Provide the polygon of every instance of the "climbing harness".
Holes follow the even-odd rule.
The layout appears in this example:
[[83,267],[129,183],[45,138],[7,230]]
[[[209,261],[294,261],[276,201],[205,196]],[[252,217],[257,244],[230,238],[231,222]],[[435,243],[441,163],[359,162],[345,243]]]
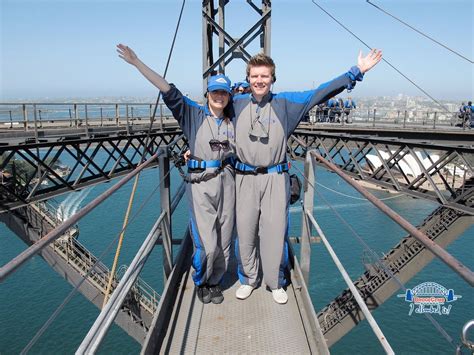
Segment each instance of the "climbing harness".
[[284,162],[269,166],[265,167],[260,166],[258,167],[243,163],[239,161],[236,161],[235,166],[236,173],[244,175],[254,175],[263,174],[276,173],[280,174],[283,173],[288,172],[291,167],[291,163],[287,162]]
[[[191,154],[188,161],[185,160],[184,155],[172,152],[171,158],[174,162],[174,164],[183,180],[188,183],[198,183],[207,181],[218,176],[222,171],[225,167],[229,165],[233,167],[235,162],[235,157],[229,157],[223,160],[204,160]],[[192,176],[191,173],[204,173],[207,169],[211,169],[216,167],[216,170],[207,173],[203,175],[197,176]],[[188,174],[182,169],[186,165]]]

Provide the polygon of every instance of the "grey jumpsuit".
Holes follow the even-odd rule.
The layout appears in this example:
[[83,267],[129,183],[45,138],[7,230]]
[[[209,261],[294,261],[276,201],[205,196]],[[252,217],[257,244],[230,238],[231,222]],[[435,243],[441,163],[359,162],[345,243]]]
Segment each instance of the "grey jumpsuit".
[[[288,263],[288,247],[287,242],[289,202],[289,175],[285,173],[250,174],[242,175],[236,168],[236,230],[238,238],[238,275],[241,283],[256,287],[259,282],[258,276],[259,268],[259,250],[265,284],[272,290],[287,285],[284,270]],[[320,85],[317,89],[303,92],[269,93],[258,104],[250,94],[234,96],[236,143],[236,156],[241,163],[256,167],[270,167],[287,161],[286,152],[287,140],[310,109],[346,89],[352,89],[356,81],[362,81],[363,75],[357,67],[352,67],[348,72],[326,83]]]
[[[234,173],[232,167],[226,166],[218,175],[208,180],[197,183],[188,183],[186,187],[187,196],[191,219],[190,226],[194,247],[192,263],[194,269],[193,276],[194,283],[198,286],[206,284],[211,285],[218,285],[227,269],[235,220],[235,186]],[[211,115],[207,106],[201,106],[184,96],[175,86],[171,84],[171,89],[163,95],[163,99],[182,129],[193,155],[203,160],[223,160],[233,155],[235,148],[234,127],[232,121],[218,120]],[[220,141],[229,140],[231,148],[228,152],[211,150],[209,142],[212,138]],[[191,173],[191,178],[196,179],[215,172],[217,168],[208,168],[202,173]]]

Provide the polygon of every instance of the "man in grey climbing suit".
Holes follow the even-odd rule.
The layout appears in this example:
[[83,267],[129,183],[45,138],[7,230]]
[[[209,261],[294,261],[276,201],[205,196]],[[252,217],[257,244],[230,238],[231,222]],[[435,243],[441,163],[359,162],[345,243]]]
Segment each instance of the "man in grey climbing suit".
[[284,270],[287,266],[288,258],[287,235],[289,203],[289,167],[286,155],[287,140],[299,123],[312,107],[325,101],[346,89],[351,90],[357,81],[361,81],[364,73],[377,64],[383,58],[380,50],[372,50],[365,58],[359,52],[358,65],[353,67],[346,73],[324,84],[313,90],[301,92],[289,92],[274,94],[269,90],[276,79],[274,62],[269,56],[259,54],[251,58],[247,66],[247,77],[251,90],[250,94],[238,95],[234,97],[236,148],[237,161],[236,166],[236,227],[238,239],[236,247],[238,256],[238,272],[241,285],[236,292],[237,299],[246,299],[258,284],[259,254],[261,258],[264,283],[272,290],[273,300],[281,304],[287,303],[288,297],[284,288],[287,283]]

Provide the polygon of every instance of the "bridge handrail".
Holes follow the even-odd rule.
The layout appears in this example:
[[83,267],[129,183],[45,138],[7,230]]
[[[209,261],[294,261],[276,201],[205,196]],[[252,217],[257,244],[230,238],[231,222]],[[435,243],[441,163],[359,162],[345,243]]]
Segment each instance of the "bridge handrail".
[[446,112],[426,109],[422,110],[415,109],[377,108],[354,108],[348,109],[332,108],[322,109],[315,107],[309,113],[309,120],[310,124],[330,123],[342,125],[354,123],[363,124],[373,127],[383,127],[389,125],[394,125],[403,128],[409,128],[413,126],[418,126],[436,129],[436,127],[457,126],[461,129],[467,128],[463,124],[463,119],[458,116],[459,112],[455,111]]
[[18,268],[52,242],[61,236],[72,226],[110,196],[153,162],[161,155],[165,153],[164,150],[160,150],[160,152],[153,155],[149,159],[139,166],[102,194],[93,200],[80,211],[62,223],[34,244],[32,245],[9,262],[0,268],[0,281],[2,281]]
[[155,223],[136,255],[125,274],[122,278],[115,290],[78,348],[75,354],[83,354],[95,352],[105,336],[117,314],[119,305],[123,303],[128,292],[132,288],[148,257],[152,251],[160,235],[163,240],[163,247],[166,248],[165,243],[165,238],[169,238],[171,233],[167,219],[173,212],[184,193],[184,182],[176,193],[172,203],[167,205],[171,206],[170,210],[163,209],[158,219]]
[[[43,102],[33,103],[0,103],[0,124],[4,124],[0,128],[16,129],[21,128],[25,130],[42,128],[49,126],[57,128],[60,123],[65,123],[68,127],[91,126],[126,126],[140,119],[150,120],[153,112],[155,103],[143,102],[73,102],[65,103]],[[335,112],[342,117],[349,116],[353,122],[362,123],[375,127],[376,125],[383,126],[387,124],[395,124],[405,128],[414,125],[436,128],[436,126],[453,126],[458,125],[463,129],[467,128],[461,124],[463,119],[458,117],[459,111],[443,112],[427,109],[373,107],[349,108],[327,108],[328,113]],[[321,122],[324,110],[316,106],[309,113],[311,122]],[[160,103],[156,118],[163,119],[172,118],[171,113],[164,103]],[[341,119],[339,124],[344,124],[345,120]]]
[[[55,128],[73,127],[78,128],[104,126],[108,126],[127,127],[134,124],[135,121],[146,120],[151,121],[154,110],[155,103],[142,103],[138,102],[122,103],[99,103],[85,102],[63,103],[39,103],[0,103],[0,129],[11,129],[16,130],[20,129],[24,131],[34,130],[35,132],[46,127]],[[164,119],[171,119],[172,115],[168,108],[161,102],[156,112],[155,120],[158,118],[162,123]]]
[[[150,313],[154,313],[156,311],[161,295],[157,292],[147,283],[142,279],[138,278],[132,290],[135,289],[136,293],[139,297],[140,301],[148,304],[154,310]],[[117,279],[120,280],[127,270],[129,266],[123,265],[117,270],[116,275]]]
[[[473,287],[474,285],[474,272],[460,262],[444,249],[427,237],[424,233],[420,231],[406,220],[395,212],[365,189],[354,181],[344,173],[335,165],[325,159],[315,151],[308,151],[307,157],[314,157],[327,168],[337,174],[352,186],[368,200],[409,233],[429,250],[444,263],[452,269]],[[312,160],[308,158],[307,162],[312,167]]]
[[[105,294],[110,271],[105,264],[97,262],[97,258],[81,243],[77,239],[78,226],[73,226],[64,233],[63,237],[59,238],[52,243],[52,247],[68,263],[78,266],[76,269],[82,276],[88,275],[89,270],[94,266],[94,273],[87,278],[103,293]],[[139,277],[131,292],[138,297],[135,297],[145,309],[152,314],[157,308],[159,300],[161,296],[149,285]],[[29,207],[34,208],[42,217],[47,219],[52,228],[57,226],[64,221],[52,212],[58,209],[48,201],[31,204]]]
[[314,218],[311,211],[306,210],[305,213],[311,223],[317,230],[318,234],[333,260],[335,264],[347,285],[351,291],[356,301],[370,325],[374,333],[377,337],[382,346],[387,354],[395,354],[392,348],[388,342],[385,336],[370,312],[366,304],[352,281],[350,277],[337,256],[320,227]]
[[394,354],[394,352],[380,328],[370,312],[366,304],[331,246],[323,232],[314,218],[312,214],[314,207],[314,192],[315,180],[313,156],[314,151],[308,151],[305,158],[304,179],[304,195],[302,221],[302,237],[300,251],[300,266],[303,277],[307,284],[309,280],[309,272],[311,261],[311,248],[310,244],[311,230],[311,225],[315,228],[339,271],[352,293],[356,301],[363,313],[376,336],[387,354]]

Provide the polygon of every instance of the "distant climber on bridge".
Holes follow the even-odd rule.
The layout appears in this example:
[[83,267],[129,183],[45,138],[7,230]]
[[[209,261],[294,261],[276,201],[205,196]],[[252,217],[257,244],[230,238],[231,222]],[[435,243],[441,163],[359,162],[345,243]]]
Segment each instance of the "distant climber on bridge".
[[356,102],[351,98],[353,97],[349,97],[345,100],[344,105],[344,115],[346,116],[345,119],[347,123],[352,123],[352,118],[350,115],[351,111],[356,108]]
[[474,127],[473,115],[474,111],[474,106],[472,105],[472,101],[470,101],[466,104],[468,105],[463,106],[463,124],[464,126],[469,128]]
[[333,97],[327,101],[326,105],[329,109],[328,114],[328,122],[335,122],[336,120],[336,114],[338,113],[339,109],[339,104],[338,100],[334,97]]
[[162,92],[164,101],[181,127],[188,141],[192,154],[187,162],[189,182],[186,186],[191,218],[191,233],[194,245],[192,263],[194,270],[193,279],[198,297],[203,303],[221,303],[224,298],[220,285],[221,280],[227,269],[235,218],[235,190],[234,173],[231,164],[235,149],[234,128],[232,116],[231,82],[227,77],[221,74],[210,77],[207,86],[207,105],[201,106],[183,95],[173,84],[169,84],[166,80],[143,63],[129,47],[120,44],[116,47],[120,57],[137,68],[141,74]]
[[235,95],[249,93],[250,91],[249,83],[246,81],[242,81],[244,82],[239,82],[235,83],[232,87],[232,91],[233,95]]
[[271,290],[274,301],[284,305],[288,299],[285,288],[287,284],[288,246],[287,241],[290,191],[289,166],[286,153],[287,140],[310,109],[346,89],[352,90],[357,81],[361,81],[365,72],[377,64],[382,58],[382,52],[374,49],[366,57],[359,53],[358,64],[345,73],[313,90],[301,92],[287,92],[275,94],[270,91],[273,84],[276,80],[275,65],[271,58],[263,54],[257,54],[248,61],[246,72],[252,93],[234,96],[236,144],[236,155],[238,159],[235,166],[236,174],[236,218],[238,261],[238,272],[241,285],[236,292],[237,299],[246,299],[260,283],[259,274],[259,258],[261,259],[264,283]]

